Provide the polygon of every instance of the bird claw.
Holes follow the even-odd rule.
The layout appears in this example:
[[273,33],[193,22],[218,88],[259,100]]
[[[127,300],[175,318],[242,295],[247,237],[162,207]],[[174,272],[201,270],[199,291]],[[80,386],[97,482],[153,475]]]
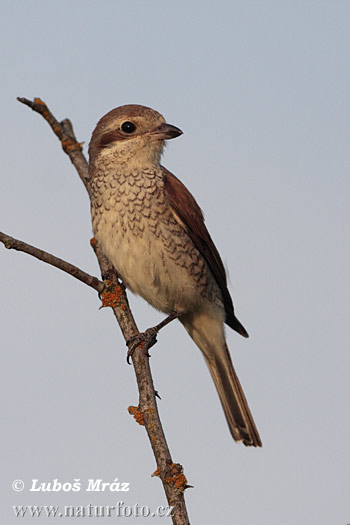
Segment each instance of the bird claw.
[[[148,329],[144,332],[137,334],[128,339],[126,343],[128,347],[127,358],[127,363],[130,364],[130,359],[133,354],[135,350],[140,344],[144,343],[145,350],[148,351],[157,341],[156,337],[158,332],[157,328],[153,327]],[[148,358],[150,356],[147,351]]]

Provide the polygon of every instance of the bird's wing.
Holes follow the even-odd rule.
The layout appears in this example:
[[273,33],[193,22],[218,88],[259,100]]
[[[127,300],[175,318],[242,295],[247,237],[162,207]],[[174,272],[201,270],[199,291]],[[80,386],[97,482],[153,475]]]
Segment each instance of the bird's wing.
[[182,182],[175,176],[163,167],[165,187],[170,205],[177,218],[187,232],[195,246],[205,259],[221,291],[226,313],[226,323],[244,337],[248,337],[248,333],[235,316],[233,304],[230,294],[227,287],[227,281],[225,269],[218,251],[216,248],[206,227],[204,221],[203,213],[192,195]]

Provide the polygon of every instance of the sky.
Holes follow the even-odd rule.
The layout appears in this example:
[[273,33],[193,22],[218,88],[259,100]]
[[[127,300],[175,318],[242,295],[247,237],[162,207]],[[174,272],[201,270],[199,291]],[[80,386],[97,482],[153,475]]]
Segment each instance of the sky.
[[[1,143],[0,230],[59,256],[97,276],[98,265],[88,242],[92,235],[88,197],[72,165],[43,119],[16,101],[16,96],[43,98],[59,120],[70,117],[79,141],[85,141],[85,153],[95,123],[110,109],[126,103],[144,104],[157,110],[185,133],[168,144],[162,163],[188,186],[204,211],[208,228],[224,260],[237,315],[251,334],[248,341],[227,329],[227,341],[264,445],[260,450],[233,443],[212,383],[200,352],[177,321],[162,330],[150,359],[155,385],[160,394],[159,410],[174,461],[183,464],[190,488],[185,495],[191,523],[258,525],[345,525],[350,522],[349,485],[349,245],[349,121],[350,64],[349,47],[350,2],[344,1],[156,1],[66,0],[47,2],[3,1],[0,25],[2,86],[1,107]],[[96,293],[73,278],[30,257],[0,246],[1,326],[1,514],[5,523],[18,523],[12,505],[114,505],[118,502],[155,508],[167,504],[160,481],[150,476],[157,467],[144,430],[128,415],[127,407],[139,403],[133,369],[126,364],[126,345],[110,311],[102,310]],[[155,325],[163,317],[140,299],[129,294],[132,309],[140,329]],[[70,483],[79,478],[81,492],[30,492],[33,481]],[[88,479],[116,480],[130,484],[128,492],[85,492]],[[12,487],[13,480],[23,480],[24,490],[16,493]],[[89,524],[110,523],[113,519],[90,517]],[[125,523],[141,522],[131,516]]]

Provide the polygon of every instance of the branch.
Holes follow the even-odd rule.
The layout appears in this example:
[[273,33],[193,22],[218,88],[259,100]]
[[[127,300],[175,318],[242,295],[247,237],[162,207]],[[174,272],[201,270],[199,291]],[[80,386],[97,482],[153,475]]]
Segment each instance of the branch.
[[37,248],[24,242],[9,236],[1,231],[0,233],[0,242],[2,242],[7,249],[12,249],[26,253],[69,274],[99,292],[104,291],[104,283],[97,278],[87,273],[75,266],[47,252]]
[[31,101],[23,97],[17,97],[18,101],[26,105],[36,112],[42,115],[60,141],[64,151],[70,158],[87,190],[89,193],[88,184],[89,179],[88,172],[88,163],[82,151],[83,149],[83,142],[78,142],[75,136],[71,122],[67,118],[60,123],[54,116],[43,101],[39,98],[35,98]]
[[[132,356],[132,360],[136,376],[139,392],[139,407],[129,407],[129,411],[135,418],[138,423],[145,426],[157,464],[157,469],[153,474],[161,478],[169,505],[174,507],[172,513],[172,520],[174,525],[190,525],[184,499],[184,491],[188,486],[180,464],[173,463],[159,416],[147,350],[142,344],[137,347]],[[59,268],[100,292],[103,306],[111,307],[126,341],[139,331],[130,309],[124,286],[119,281],[115,271],[111,266],[94,239],[91,243],[97,257],[104,283],[70,264],[47,253],[1,233],[0,239],[6,247],[21,250]],[[60,123],[53,115],[44,102],[36,97],[33,102],[25,98],[17,98],[20,102],[28,106],[34,111],[42,115],[60,141],[64,151],[68,155],[90,196],[88,164],[82,151],[82,143],[77,141],[70,121],[66,119]]]

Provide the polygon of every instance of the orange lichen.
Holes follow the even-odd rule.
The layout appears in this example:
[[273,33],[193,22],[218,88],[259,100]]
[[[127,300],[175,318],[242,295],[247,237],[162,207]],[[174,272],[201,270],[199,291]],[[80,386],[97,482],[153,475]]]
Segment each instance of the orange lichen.
[[69,139],[63,140],[61,142],[63,148],[71,149],[74,144],[74,140],[73,142],[72,139],[68,138]]
[[95,239],[94,237],[90,239],[90,244],[92,247],[96,246],[97,242],[96,237]]
[[129,406],[128,409],[129,414],[132,415],[138,424],[144,426],[144,422],[143,415],[141,411],[139,406],[135,407],[136,406]]
[[149,419],[149,426],[151,431],[155,431],[154,422],[154,417],[155,409],[152,407],[149,408],[144,411],[147,412]]
[[160,467],[158,466],[156,470],[151,476],[151,477],[155,477],[156,476],[160,477]]
[[34,98],[34,103],[41,105],[46,106],[45,102],[44,102],[39,98]]
[[83,143],[81,143],[74,141],[70,138],[61,141],[62,146],[64,150],[70,151],[78,149],[82,149],[82,147]]
[[165,482],[176,487],[180,492],[184,492],[187,486],[187,480],[183,472],[183,467],[179,464],[173,463],[170,468],[171,472],[171,474],[165,478]]
[[118,285],[116,285],[110,281],[107,281],[107,286],[106,290],[101,293],[102,307],[110,307],[114,308],[114,307],[118,306],[121,297],[123,293],[123,292],[122,288]]

